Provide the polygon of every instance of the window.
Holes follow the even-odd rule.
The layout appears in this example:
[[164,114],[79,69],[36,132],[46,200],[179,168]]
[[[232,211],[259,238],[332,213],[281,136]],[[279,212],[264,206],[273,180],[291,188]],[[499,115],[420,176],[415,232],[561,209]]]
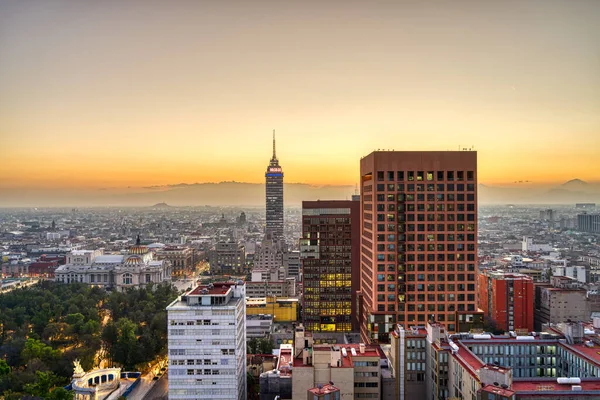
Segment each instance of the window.
[[122,282],[124,285],[128,285],[132,284],[132,275],[133,274],[127,273],[123,275]]

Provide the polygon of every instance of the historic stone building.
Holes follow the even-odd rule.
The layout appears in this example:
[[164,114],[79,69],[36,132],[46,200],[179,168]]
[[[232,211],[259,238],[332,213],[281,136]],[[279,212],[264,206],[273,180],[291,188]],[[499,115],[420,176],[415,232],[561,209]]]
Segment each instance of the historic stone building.
[[166,260],[153,260],[153,253],[145,246],[139,245],[139,238],[137,244],[129,249],[126,254],[115,254],[105,255],[102,250],[75,250],[67,254],[67,263],[57,268],[55,272],[55,281],[66,283],[80,282],[109,289],[115,289],[119,291],[134,287],[143,287],[150,283],[159,283],[171,280],[171,262]]

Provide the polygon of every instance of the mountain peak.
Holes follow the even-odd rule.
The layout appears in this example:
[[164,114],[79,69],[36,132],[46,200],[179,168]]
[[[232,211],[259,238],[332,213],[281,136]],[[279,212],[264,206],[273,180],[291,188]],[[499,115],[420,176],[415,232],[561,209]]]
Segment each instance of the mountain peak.
[[582,186],[587,185],[587,182],[583,181],[579,179],[572,179],[563,184],[562,186]]

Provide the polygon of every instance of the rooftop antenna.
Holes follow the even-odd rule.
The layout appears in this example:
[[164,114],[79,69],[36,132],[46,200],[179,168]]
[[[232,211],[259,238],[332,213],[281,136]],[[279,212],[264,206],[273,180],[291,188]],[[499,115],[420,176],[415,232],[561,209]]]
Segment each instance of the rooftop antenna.
[[273,157],[271,158],[276,159],[276,142],[275,135],[275,131],[273,128]]
[[358,184],[355,184],[355,195],[359,195]]

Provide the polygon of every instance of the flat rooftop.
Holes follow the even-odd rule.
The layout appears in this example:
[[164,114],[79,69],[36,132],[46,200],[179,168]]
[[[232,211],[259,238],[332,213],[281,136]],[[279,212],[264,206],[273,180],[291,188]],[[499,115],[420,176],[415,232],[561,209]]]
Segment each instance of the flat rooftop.
[[[535,379],[519,380],[514,380],[511,389],[516,392],[529,391],[539,392],[542,391],[567,391],[572,392],[572,384],[558,384],[556,379],[549,380],[541,379],[537,380]],[[582,380],[581,383],[576,385],[582,386],[582,391],[600,391],[600,379]],[[573,394],[577,394],[579,392],[573,392]]]
[[[356,357],[357,360],[363,357],[376,357],[379,359],[387,359],[386,355],[380,347],[376,345],[365,345],[365,352],[360,354],[360,344],[322,344],[313,346],[313,358],[315,351],[334,352],[340,352],[341,368],[353,368],[354,366],[353,362]],[[298,357],[293,360],[294,367],[310,366],[303,363],[302,357]],[[342,348],[346,348],[346,357],[343,356]],[[352,355],[351,349],[355,349],[356,353],[356,356]],[[333,368],[337,368],[337,366],[332,366]]]
[[484,392],[490,393],[494,394],[498,396],[509,397],[514,395],[515,391],[492,385],[486,385],[485,387],[481,389]]
[[[232,282],[222,282],[206,285],[200,285],[193,289],[186,294],[192,296],[196,295],[200,296],[201,295],[223,295],[227,293],[231,286],[234,286],[238,283]],[[202,293],[202,289],[206,289],[209,293]]]

